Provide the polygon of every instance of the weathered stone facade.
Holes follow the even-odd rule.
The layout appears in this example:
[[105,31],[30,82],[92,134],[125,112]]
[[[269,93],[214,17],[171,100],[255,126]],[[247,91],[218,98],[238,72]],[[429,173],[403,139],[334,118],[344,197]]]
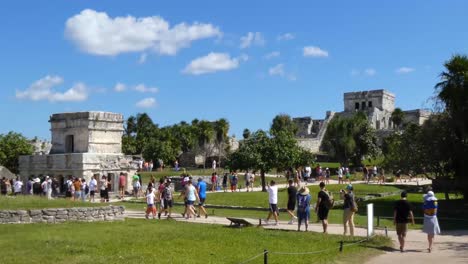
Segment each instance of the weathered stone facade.
[[0,210],[0,224],[14,224],[37,223],[59,223],[69,221],[91,222],[102,221],[119,221],[124,220],[124,214],[125,208],[122,206],[107,206],[105,207],[73,208],[35,209],[37,210]]
[[[385,90],[378,90],[364,91],[344,93],[343,97],[344,107],[344,111],[335,114],[344,117],[351,117],[355,112],[360,111],[364,112],[367,116],[371,126],[378,131],[384,131],[377,135],[386,135],[385,131],[390,131],[394,129],[394,125],[391,121],[391,115],[395,108],[395,95]],[[296,135],[299,145],[315,153],[319,152],[321,148],[323,138],[326,132],[327,125],[334,115],[334,112],[327,112],[325,120],[314,120],[310,117],[293,118],[299,129]],[[421,125],[429,118],[430,114],[428,111],[417,109],[415,110],[403,111],[405,115],[403,123],[415,123]]]
[[63,181],[67,176],[85,178],[88,182],[93,175],[107,175],[111,182],[111,191],[115,191],[118,186],[118,177],[120,172],[126,172],[130,175],[127,179],[127,189],[131,189],[131,175],[136,169],[131,157],[124,156],[121,152],[121,141],[123,130],[123,117],[121,114],[105,112],[78,112],[76,113],[68,113],[54,114],[50,117],[52,140],[52,147],[49,155],[32,155],[19,157],[19,164],[20,176],[25,180],[31,176],[47,175],[57,177],[59,181]]

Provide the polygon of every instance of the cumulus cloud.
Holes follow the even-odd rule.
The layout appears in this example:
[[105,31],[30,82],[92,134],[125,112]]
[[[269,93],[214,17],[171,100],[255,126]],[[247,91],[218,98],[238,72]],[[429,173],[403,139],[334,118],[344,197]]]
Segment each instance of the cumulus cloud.
[[268,72],[270,76],[277,76],[286,78],[291,81],[296,81],[297,79],[295,75],[291,73],[288,73],[286,72],[284,64],[278,64],[274,66],[269,68]]
[[375,69],[371,68],[367,68],[369,69],[365,69],[363,73],[368,76],[373,76],[377,73]]
[[259,46],[263,46],[265,44],[265,40],[263,36],[260,32],[248,32],[247,35],[240,38],[241,43],[240,46],[241,49],[247,48],[253,45]]
[[51,102],[82,101],[86,100],[88,97],[88,89],[85,84],[81,83],[77,83],[67,90],[62,92],[54,90],[54,88],[62,84],[63,84],[63,78],[59,76],[52,76],[48,75],[32,83],[28,88],[22,91],[16,91],[16,98],[19,99],[30,100],[34,101],[47,100]]
[[396,72],[398,74],[407,74],[412,72],[416,70],[415,69],[410,67],[401,67],[397,69]]
[[222,33],[219,28],[211,24],[200,23],[196,22],[192,24],[181,23],[171,27],[169,22],[158,16],[146,17],[135,17],[131,16],[111,18],[104,12],[100,12],[90,9],[85,9],[78,14],[66,20],[65,35],[83,51],[95,55],[112,56],[128,52],[140,52],[150,50],[163,55],[175,55],[179,50],[190,46],[191,42],[202,39],[214,37],[220,37]]
[[366,68],[368,69],[360,70],[356,69],[352,69],[350,73],[351,76],[372,76],[376,75],[377,71],[373,68]]
[[219,71],[226,71],[234,69],[238,67],[240,62],[248,60],[248,56],[244,54],[237,58],[231,58],[228,53],[216,53],[211,52],[208,55],[194,59],[187,65],[183,71],[183,73],[188,74],[197,75],[216,72]]
[[145,98],[141,100],[136,103],[136,107],[143,108],[151,108],[155,106],[156,106],[156,99],[152,97],[148,97],[150,98]]
[[269,75],[272,76],[278,75],[279,76],[284,76],[285,74],[284,69],[284,65],[282,64],[277,64],[277,65],[270,68],[269,69]]
[[156,87],[148,87],[143,84],[139,84],[132,88],[136,91],[143,93],[156,93],[160,90]]
[[277,40],[281,41],[285,41],[294,39],[295,37],[295,35],[291,33],[283,33],[285,34],[278,35]]
[[303,56],[306,57],[327,57],[329,56],[328,51],[322,50],[321,48],[314,46],[307,46],[303,48]]
[[139,58],[138,63],[141,64],[145,63],[147,58],[147,54],[146,53],[142,53]]
[[122,83],[117,83],[114,88],[114,91],[118,92],[122,92],[126,90],[126,85]]
[[271,59],[277,57],[281,56],[280,55],[280,52],[278,51],[274,51],[272,52],[271,52],[265,55],[264,58],[267,59]]

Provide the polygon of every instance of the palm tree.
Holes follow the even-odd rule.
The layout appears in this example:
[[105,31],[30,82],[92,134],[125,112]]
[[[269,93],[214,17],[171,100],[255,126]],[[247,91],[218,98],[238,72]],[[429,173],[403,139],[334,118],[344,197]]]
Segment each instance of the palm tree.
[[401,126],[405,115],[403,111],[399,108],[395,108],[391,115],[390,119],[394,125],[394,127],[396,127],[399,131],[399,129]]
[[222,118],[215,122],[214,127],[215,132],[216,136],[216,140],[218,151],[218,166],[220,166],[221,162],[221,156],[225,156],[224,150],[226,141],[227,137],[228,139],[229,126],[229,122],[224,118]]
[[210,153],[208,153],[211,148],[209,145],[213,139],[215,135],[215,131],[213,126],[212,123],[204,120],[197,122],[197,134],[199,145],[204,155],[205,162],[204,163],[204,168],[206,168],[206,159]]

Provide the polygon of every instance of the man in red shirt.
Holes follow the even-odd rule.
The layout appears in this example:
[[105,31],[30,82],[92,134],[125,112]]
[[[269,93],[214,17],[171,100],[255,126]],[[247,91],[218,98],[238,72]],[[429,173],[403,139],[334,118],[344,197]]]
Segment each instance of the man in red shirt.
[[126,175],[122,172],[121,171],[119,178],[119,193],[120,199],[123,199],[125,194],[126,179]]

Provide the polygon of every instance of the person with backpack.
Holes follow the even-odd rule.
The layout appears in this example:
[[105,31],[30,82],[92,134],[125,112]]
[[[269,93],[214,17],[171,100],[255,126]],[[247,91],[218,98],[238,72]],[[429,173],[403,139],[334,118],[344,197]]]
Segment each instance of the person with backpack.
[[297,209],[298,227],[297,231],[300,231],[301,226],[304,221],[305,227],[305,231],[308,231],[308,228],[310,216],[310,211],[311,195],[309,194],[309,190],[307,186],[302,186],[299,190],[299,191],[296,197],[297,197]]
[[171,212],[173,205],[173,194],[171,186],[171,179],[167,179],[165,185],[163,192],[164,205],[164,209],[165,215],[169,216],[167,217],[170,218],[171,216]]
[[354,237],[354,215],[358,210],[358,209],[353,192],[353,186],[349,183],[346,188],[347,192],[343,191],[345,190],[340,190],[340,194],[342,198],[343,200],[344,198],[343,213],[344,235],[348,234],[347,233],[347,227],[349,224],[350,235]]
[[330,202],[330,197],[326,189],[325,188],[325,184],[322,180],[322,182],[320,182],[319,186],[321,190],[319,191],[316,205],[315,210],[317,214],[319,220],[322,221],[323,231],[323,233],[327,233],[328,221],[329,206],[331,201]]

